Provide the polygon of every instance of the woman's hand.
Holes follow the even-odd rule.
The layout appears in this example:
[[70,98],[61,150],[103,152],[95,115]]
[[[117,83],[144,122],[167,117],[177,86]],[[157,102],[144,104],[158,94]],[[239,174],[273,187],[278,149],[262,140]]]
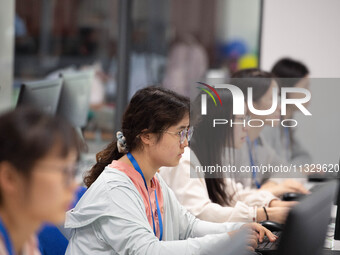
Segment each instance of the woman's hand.
[[[277,236],[275,235],[270,231],[259,224],[257,223],[247,223],[242,226],[241,229],[244,228],[250,230],[248,235],[247,236],[247,246],[249,250],[254,251],[258,244],[258,242],[263,242],[265,234],[271,242],[273,242],[277,240]],[[233,231],[228,233],[231,237],[235,235],[238,231]]]
[[257,223],[246,223],[248,224],[244,224],[241,228],[247,228],[251,229],[254,234],[256,235],[257,239],[259,242],[263,242],[264,236],[266,235],[271,242],[272,242],[276,241],[277,237],[276,235],[275,235],[269,230],[261,225]]
[[[290,209],[289,207],[268,207],[270,208],[266,208],[266,209],[268,216],[268,220],[280,223],[281,224],[283,224],[285,221],[287,216]],[[258,207],[260,208],[257,208],[257,222],[259,222],[267,220],[266,214],[265,213],[262,207]]]
[[267,208],[267,212],[269,220],[283,224],[285,223],[287,216],[289,212],[290,208],[286,207],[269,207],[271,208]]
[[286,187],[295,191],[292,192],[295,192],[304,194],[308,194],[311,192],[305,188],[303,184],[299,182],[292,179],[288,179],[284,181],[279,185]]
[[302,184],[294,180],[290,179],[289,179],[279,184],[272,182],[271,181],[266,183],[261,186],[260,190],[265,190],[271,192],[273,195],[278,197],[283,195],[285,193],[290,192],[294,192],[299,193],[306,194],[310,193]]
[[268,185],[264,186],[263,184],[263,187],[261,186],[260,190],[265,190],[271,192],[274,196],[279,197],[283,195],[285,193],[290,192],[294,192],[294,189],[290,188],[277,184],[275,185]]
[[269,207],[289,207],[289,208],[294,206],[299,202],[295,201],[283,201],[276,199],[274,200],[273,200],[269,203]]

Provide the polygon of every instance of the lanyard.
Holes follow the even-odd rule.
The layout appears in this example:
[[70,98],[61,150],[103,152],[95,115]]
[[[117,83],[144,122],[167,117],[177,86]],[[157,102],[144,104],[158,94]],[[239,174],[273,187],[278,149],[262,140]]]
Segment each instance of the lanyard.
[[9,255],[14,255],[14,249],[12,243],[10,239],[10,237],[0,217],[0,232],[4,239],[6,248]]
[[[145,186],[147,190],[149,201],[151,212],[152,219],[153,225],[153,229],[155,236],[157,236],[156,233],[155,223],[153,214],[152,205],[150,199],[150,197],[146,181],[144,176],[137,162],[130,152],[126,154],[128,155],[127,156],[133,165],[136,171],[142,176]],[[155,197],[156,201],[157,211],[159,222],[160,232],[160,236],[159,240],[162,240],[163,226],[162,222],[162,218],[158,201],[156,190],[155,191]]]
[[[256,166],[255,162],[251,148],[251,143],[248,135],[246,138],[248,147],[248,151],[250,160],[250,163],[252,167],[252,178],[255,183],[256,187],[259,189],[261,186],[259,182],[257,181],[256,177],[256,173],[255,166]],[[257,145],[257,139],[255,139],[254,142],[254,151],[256,151]]]

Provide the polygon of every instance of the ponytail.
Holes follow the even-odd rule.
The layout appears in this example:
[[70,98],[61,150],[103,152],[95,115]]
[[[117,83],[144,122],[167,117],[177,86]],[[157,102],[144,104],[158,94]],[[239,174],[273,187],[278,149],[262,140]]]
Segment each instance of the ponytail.
[[87,174],[84,178],[84,182],[88,189],[92,184],[99,176],[102,173],[106,166],[110,164],[113,160],[117,160],[123,156],[124,155],[123,153],[119,153],[116,140],[115,140],[109,144],[105,149],[96,154],[96,163]]

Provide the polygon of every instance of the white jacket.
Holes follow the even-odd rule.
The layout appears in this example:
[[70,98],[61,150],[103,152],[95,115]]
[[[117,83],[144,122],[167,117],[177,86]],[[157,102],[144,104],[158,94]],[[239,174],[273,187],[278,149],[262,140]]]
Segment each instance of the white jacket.
[[[156,255],[161,254],[165,255],[172,254],[179,254],[232,254],[227,251],[232,251],[236,254],[244,253],[238,249],[243,249],[244,245],[240,246],[240,242],[231,242],[227,232],[238,229],[243,223],[230,223],[218,224],[198,220],[183,207],[178,202],[173,193],[158,174],[156,175],[160,182],[163,194],[164,204],[163,233],[163,241],[158,240],[150,226],[145,211],[145,207],[141,196],[128,176],[122,172],[107,166],[103,172],[87,191],[74,209],[67,212],[65,226],[72,229],[72,235],[66,253],[75,255],[84,254],[148,254]],[[246,244],[243,239],[241,243]]]

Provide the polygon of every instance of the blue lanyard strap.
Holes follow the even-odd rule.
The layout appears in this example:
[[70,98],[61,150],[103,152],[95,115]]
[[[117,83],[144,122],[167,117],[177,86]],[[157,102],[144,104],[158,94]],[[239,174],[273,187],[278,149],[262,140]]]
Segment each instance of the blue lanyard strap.
[[[260,183],[257,181],[256,176],[256,170],[254,169],[256,165],[255,162],[251,148],[251,142],[249,138],[249,136],[246,137],[248,147],[248,151],[250,160],[250,163],[252,167],[252,179],[254,180],[255,184],[258,189],[261,187]],[[257,139],[255,139],[254,142],[254,151],[256,150],[257,146]]]
[[[152,206],[148,189],[146,181],[143,173],[137,162],[130,152],[126,154],[128,155],[127,156],[133,165],[135,169],[142,177],[148,194],[149,201],[151,212],[152,219],[153,225],[153,229],[155,236],[157,236],[156,233],[155,222],[153,214]],[[159,240],[162,240],[163,229],[162,218],[158,201],[156,190],[155,191],[155,195],[157,210],[158,217],[160,230],[160,236]]]
[[3,236],[7,251],[9,255],[14,255],[15,253],[14,254],[14,249],[12,243],[10,239],[10,237],[5,227],[1,218],[0,219],[0,232],[2,236]]

